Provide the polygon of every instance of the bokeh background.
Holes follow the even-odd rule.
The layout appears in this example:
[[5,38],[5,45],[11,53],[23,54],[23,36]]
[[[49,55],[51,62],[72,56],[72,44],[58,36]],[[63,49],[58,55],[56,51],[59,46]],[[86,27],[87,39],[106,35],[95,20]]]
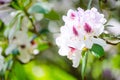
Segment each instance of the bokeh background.
[[[12,20],[14,16],[15,15],[11,16],[12,12],[22,10],[12,5],[20,5],[28,3],[27,2],[31,3],[26,7],[26,11],[32,6],[37,3],[40,3],[43,7],[49,11],[46,15],[46,13],[34,13],[29,15],[34,16],[35,19],[33,21],[38,33],[28,31],[28,35],[32,36],[33,37],[37,37],[33,40],[35,40],[37,45],[38,45],[37,50],[40,53],[36,55],[35,54],[34,58],[27,63],[23,63],[15,57],[13,60],[13,65],[12,63],[10,70],[9,68],[4,72],[5,74],[6,79],[3,79],[3,74],[1,71],[1,76],[0,80],[81,80],[81,62],[78,68],[73,68],[72,66],[72,62],[66,57],[60,56],[58,53],[58,48],[55,43],[55,39],[59,34],[59,30],[62,25],[64,25],[62,18],[63,15],[66,15],[67,11],[70,9],[76,10],[79,6],[80,7],[86,10],[89,2],[89,0],[5,0],[0,0],[0,47],[4,50],[0,53],[6,58],[6,62],[10,57],[11,59],[11,56],[7,57],[5,54],[5,49],[7,48],[8,44],[8,39],[9,38],[5,37],[5,32],[8,26],[8,25]],[[107,45],[105,49],[105,54],[103,57],[99,58],[94,57],[93,55],[89,54],[86,71],[86,80],[120,80],[120,44],[112,45],[112,44]],[[99,12],[103,13],[108,21],[106,24],[112,26],[110,27],[105,28],[105,32],[120,37],[120,0],[93,0],[91,6],[97,8]],[[23,26],[30,25],[30,24],[23,21],[22,27]],[[114,43],[119,42],[120,42],[120,38],[119,40],[115,40]],[[19,4],[17,2],[21,1]]]

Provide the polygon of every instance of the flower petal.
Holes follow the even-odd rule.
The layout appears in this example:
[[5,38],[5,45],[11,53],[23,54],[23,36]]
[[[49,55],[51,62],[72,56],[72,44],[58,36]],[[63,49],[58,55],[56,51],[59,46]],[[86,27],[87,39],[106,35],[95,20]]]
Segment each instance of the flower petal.
[[62,47],[59,49],[59,53],[61,56],[65,56],[69,54],[68,53],[70,52],[70,49],[67,47]]
[[9,47],[5,50],[5,54],[8,55],[12,52],[12,50],[16,48],[18,46],[14,44],[13,44],[9,45]]
[[85,47],[91,49],[93,44],[93,42],[91,38],[87,38],[84,42],[85,43]]
[[107,44],[106,43],[103,39],[97,38],[92,38],[93,43],[101,45],[104,49],[105,48]]
[[76,68],[78,67],[80,62],[81,56],[81,50],[80,52],[79,50],[74,53],[75,54],[72,58],[73,65],[72,66]]

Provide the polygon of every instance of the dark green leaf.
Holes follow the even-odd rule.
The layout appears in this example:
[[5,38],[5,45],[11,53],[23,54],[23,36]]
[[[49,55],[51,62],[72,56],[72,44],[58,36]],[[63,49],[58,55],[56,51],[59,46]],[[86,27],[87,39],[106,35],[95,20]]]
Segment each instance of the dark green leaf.
[[45,34],[49,32],[49,30],[47,29],[43,29],[38,32],[41,34]]
[[93,44],[92,48],[91,49],[93,55],[95,55],[95,56],[100,58],[101,57],[104,55],[104,51],[103,47],[98,44]]
[[12,53],[14,56],[18,55],[19,53],[18,49],[17,48],[13,50]]

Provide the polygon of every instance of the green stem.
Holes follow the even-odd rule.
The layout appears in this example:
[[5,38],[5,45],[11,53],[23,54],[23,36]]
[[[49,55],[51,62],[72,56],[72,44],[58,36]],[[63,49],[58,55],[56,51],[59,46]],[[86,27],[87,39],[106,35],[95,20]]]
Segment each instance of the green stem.
[[33,26],[35,32],[37,33],[37,30],[36,29],[33,21],[32,18],[31,19],[29,14],[25,9],[24,12],[26,16],[29,20],[30,21],[32,26]]
[[82,80],[84,80],[85,76],[85,72],[87,63],[88,53],[88,51],[86,51],[84,57],[82,59],[82,74],[81,72],[82,76]]
[[87,9],[90,9],[91,8],[92,0],[89,0],[88,6]]

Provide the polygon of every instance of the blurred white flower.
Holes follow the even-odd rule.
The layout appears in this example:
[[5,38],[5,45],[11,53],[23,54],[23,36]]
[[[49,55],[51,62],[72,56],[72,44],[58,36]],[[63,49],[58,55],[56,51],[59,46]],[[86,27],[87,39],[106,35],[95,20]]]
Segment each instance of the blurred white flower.
[[34,49],[33,52],[35,55],[39,54],[39,50],[38,49]]
[[116,36],[119,35],[120,35],[120,22],[113,18],[109,20],[107,24],[108,25],[112,25],[112,27],[107,27],[107,30],[112,33],[112,34]]
[[104,25],[102,25],[106,22],[106,18],[105,20],[104,15],[99,13],[96,8],[91,8],[93,9],[84,11],[83,9],[79,8],[78,7],[78,11],[75,11],[71,9],[68,11],[67,16],[63,16],[63,19],[65,23],[65,25],[61,27],[60,33],[61,32],[60,36],[56,39],[56,44],[60,47],[59,54],[63,56],[68,56],[69,59],[73,60],[73,66],[76,67],[80,64],[79,63],[81,56],[81,52],[84,48],[91,49],[93,45],[94,44],[98,44],[104,47],[106,44],[107,43],[103,40],[99,38],[98,38],[100,34],[104,31]]
[[16,31],[13,36],[9,37],[9,46],[6,50],[6,55],[10,54],[13,50],[17,48],[20,53],[18,56],[18,59],[24,63],[27,63],[29,61],[31,61],[29,60],[33,58],[33,53],[34,55],[33,51],[35,47],[35,45],[33,41],[30,41],[26,31],[22,30],[20,31]]
[[10,0],[0,0],[0,2],[2,2],[6,3],[12,1]]
[[[58,0],[52,0],[53,4],[53,9],[59,11],[67,11],[69,9],[74,9],[74,2],[77,3],[79,1],[77,0],[71,0],[73,1],[67,0],[62,0],[56,1]],[[56,7],[56,6],[60,6],[61,7]],[[69,4],[65,4],[68,3],[69,2]],[[61,5],[62,3],[62,7]]]
[[55,33],[59,32],[59,28],[57,23],[53,21],[50,21],[48,25],[48,28],[50,32]]
[[0,46],[0,72],[4,66],[4,58],[1,54],[2,52],[2,48]]
[[[15,10],[10,7],[9,7],[10,4],[6,2],[10,2],[11,0],[0,0],[0,2],[2,2],[6,4],[2,4],[2,5],[0,5],[0,18],[5,23],[5,25],[8,25],[13,18],[12,16],[10,16],[10,13]],[[6,3],[7,3],[7,4]]]
[[34,15],[36,20],[39,21],[43,19],[44,15],[43,14],[35,13]]

